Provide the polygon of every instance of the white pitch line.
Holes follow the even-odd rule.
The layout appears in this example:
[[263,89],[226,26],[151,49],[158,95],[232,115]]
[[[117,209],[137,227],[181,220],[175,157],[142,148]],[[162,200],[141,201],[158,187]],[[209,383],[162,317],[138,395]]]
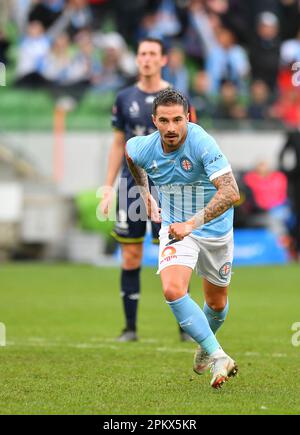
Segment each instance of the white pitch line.
[[289,356],[285,353],[273,353],[271,356],[275,358],[286,358]]
[[[15,347],[19,346],[32,347],[68,347],[78,349],[105,349],[122,351],[123,350],[128,351],[128,343],[118,343],[114,338],[105,338],[100,340],[94,337],[88,342],[72,342],[64,341],[62,337],[50,341],[46,338],[40,337],[28,337],[26,341],[7,341],[6,347]],[[131,349],[135,349],[139,351],[143,351],[175,353],[194,353],[195,349],[191,348],[168,346],[156,346],[158,347],[146,346],[152,344],[159,343],[159,340],[146,339],[141,341],[138,343],[130,343]],[[275,352],[273,353],[264,353],[248,351],[241,353],[237,352],[236,357],[257,357],[288,358],[288,354]]]
[[[128,350],[126,343],[118,343],[114,340],[115,345],[111,344],[107,342],[91,343],[73,343],[69,342],[57,341],[47,341],[46,339],[29,337],[27,341],[11,341],[7,342],[7,346],[16,347],[14,346],[37,347],[61,347],[63,346],[80,349],[101,349],[106,348],[106,349],[122,351],[123,350]],[[135,348],[140,351],[150,351],[174,353],[193,353],[195,349],[191,349],[168,347],[156,347],[156,348],[141,346],[139,345]],[[132,345],[135,346],[135,344]]]
[[261,355],[261,353],[257,352],[245,352],[244,355],[247,356],[251,357],[255,356],[260,357]]

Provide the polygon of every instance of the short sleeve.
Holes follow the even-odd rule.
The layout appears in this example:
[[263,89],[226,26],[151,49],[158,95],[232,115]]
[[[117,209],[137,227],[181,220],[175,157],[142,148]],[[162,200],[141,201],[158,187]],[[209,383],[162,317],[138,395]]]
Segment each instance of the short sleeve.
[[200,154],[200,158],[202,162],[205,171],[210,181],[214,180],[214,179],[231,171],[231,167],[227,159],[223,153],[214,139],[210,135],[207,135],[201,140],[201,144],[199,148]]
[[112,109],[112,126],[117,129],[123,131],[125,131],[125,122],[122,110],[122,98],[120,94],[117,97]]
[[129,139],[126,144],[126,150],[127,154],[133,162],[135,164],[142,167],[142,162],[141,153],[139,152],[138,141],[139,138],[138,137],[134,137],[134,138]]

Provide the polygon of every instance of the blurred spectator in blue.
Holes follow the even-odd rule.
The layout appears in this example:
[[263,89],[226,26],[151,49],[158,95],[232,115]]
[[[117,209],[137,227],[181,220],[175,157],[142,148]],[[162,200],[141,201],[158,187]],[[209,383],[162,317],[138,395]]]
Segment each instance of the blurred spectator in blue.
[[81,100],[85,93],[90,87],[93,72],[94,62],[94,47],[92,43],[91,36],[89,32],[82,31],[76,35],[76,51],[72,50],[70,44],[70,40],[67,34],[62,34],[56,39],[51,51],[44,61],[42,72],[44,77],[51,82],[49,89],[54,97],[58,100],[58,104],[67,97],[69,104],[71,101],[71,107],[75,106],[77,102]]
[[156,18],[155,23],[148,36],[157,38],[164,39],[164,37],[176,37],[181,31],[181,25],[179,20],[177,16],[175,2],[172,0],[162,0],[156,12]]
[[29,13],[29,18],[28,16],[29,21],[38,21],[42,23],[43,27],[47,30],[57,19],[63,11],[65,4],[65,0],[40,0],[38,1],[34,1]]
[[95,38],[95,45],[102,50],[102,64],[99,73],[94,76],[93,79],[94,90],[100,92],[115,91],[133,81],[136,77],[137,69],[134,55],[129,51],[127,45],[122,37],[117,33],[114,32],[101,35]]
[[185,66],[185,56],[183,51],[180,47],[176,46],[171,48],[168,52],[168,62],[166,66],[163,70],[163,79],[170,83],[173,87],[181,92],[188,97],[189,89],[189,76],[187,68]]
[[35,75],[38,71],[43,60],[50,50],[51,42],[43,27],[42,23],[38,21],[32,21],[28,23],[27,31],[20,43],[18,49],[17,66],[16,70],[17,80],[17,85],[24,86],[34,87],[39,85],[39,80]]
[[219,99],[214,116],[216,119],[223,120],[240,120],[246,118],[246,111],[240,101],[238,90],[238,88],[234,82],[228,80],[224,80],[221,85],[220,91],[220,95]]
[[173,44],[176,38],[181,34],[183,30],[181,20],[178,14],[177,2],[173,0],[160,0],[156,9],[152,9],[147,13],[144,16],[138,31],[138,39],[141,39],[145,37],[150,37],[163,40],[166,48],[170,48]]
[[65,11],[46,32],[41,21],[29,21],[25,35],[22,37],[18,47],[17,58],[17,67],[16,71],[17,79],[16,84],[20,86],[31,87],[36,87],[45,85],[43,76],[40,75],[40,70],[46,56],[49,52],[53,41],[67,28],[70,18],[70,11]]
[[300,61],[300,24],[298,30],[298,31],[294,38],[286,41],[282,43],[280,52],[281,64],[282,65],[286,66],[291,64],[297,61]]
[[149,14],[155,16],[155,13],[159,5],[161,0],[137,0],[131,1],[117,0],[113,0],[113,7],[116,19],[117,31],[124,39],[128,44],[135,47],[137,45],[137,41],[148,35],[148,26],[143,27],[144,17]]
[[93,20],[91,10],[88,3],[88,0],[68,0],[67,6],[67,10],[71,12],[70,19],[69,31],[72,36],[81,30],[92,27],[92,22]]
[[57,37],[51,49],[44,58],[40,66],[39,71],[43,77],[54,85],[68,85],[87,80],[89,71],[89,64],[84,58],[77,53],[72,51],[69,36],[65,33],[64,33]]
[[217,43],[215,33],[217,27],[221,25],[216,15],[208,15],[205,2],[202,0],[192,0],[188,3],[187,10],[187,27],[184,34],[184,47],[186,53],[201,65],[203,65],[204,60],[209,54]]
[[255,80],[251,85],[250,100],[247,112],[248,116],[251,120],[261,121],[262,120],[268,119],[269,115],[270,103],[271,105],[270,96],[270,92],[268,87],[264,81],[260,80]]
[[213,103],[209,93],[210,85],[209,77],[204,70],[199,70],[195,75],[193,79],[192,87],[190,92],[191,98],[191,102],[196,111],[197,117],[200,123],[205,119],[211,119],[213,116],[215,111],[215,107]]
[[136,38],[138,41],[148,37],[150,37],[151,32],[154,27],[156,23],[156,13],[152,11],[144,14],[139,23],[136,32]]
[[250,45],[250,60],[252,71],[253,80],[263,80],[269,87],[271,91],[275,91],[277,81],[277,77],[279,69],[280,42],[279,37],[279,22],[277,16],[270,12],[262,12],[257,19],[256,31]]
[[221,28],[217,34],[217,42],[208,55],[206,62],[206,70],[211,80],[211,88],[210,90],[212,94],[218,94],[222,81],[227,80],[235,83],[239,91],[245,91],[246,87],[246,81],[249,71],[249,64],[246,52],[243,48],[235,43],[235,38],[233,34],[229,29]]
[[50,50],[43,58],[40,63],[39,70],[42,76],[46,79],[55,83],[62,83],[68,76],[68,71],[70,68],[72,57],[69,37],[65,32],[56,38]]
[[29,15],[29,21],[40,21],[46,30],[48,30],[59,22],[62,27],[68,30],[70,36],[74,36],[78,32],[83,29],[89,28],[92,24],[92,14],[87,0],[40,0],[36,6],[31,11]]
[[76,63],[85,65],[86,71],[86,80],[87,78],[92,85],[94,77],[98,75],[101,71],[102,66],[101,59],[100,51],[94,43],[93,36],[90,31],[85,30],[80,32],[76,35],[75,41],[79,51],[76,56]]

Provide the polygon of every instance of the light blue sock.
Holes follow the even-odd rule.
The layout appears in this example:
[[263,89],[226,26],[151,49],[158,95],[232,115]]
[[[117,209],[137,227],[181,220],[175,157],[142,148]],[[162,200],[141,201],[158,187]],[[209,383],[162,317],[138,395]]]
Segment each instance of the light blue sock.
[[205,314],[208,321],[210,327],[214,334],[216,334],[217,330],[221,327],[225,320],[229,309],[229,303],[227,299],[227,303],[225,307],[222,311],[216,311],[211,308],[205,303],[203,308],[204,314]]
[[201,309],[191,298],[187,293],[184,297],[168,303],[182,329],[194,339],[209,355],[216,351],[220,346],[209,325],[207,318]]

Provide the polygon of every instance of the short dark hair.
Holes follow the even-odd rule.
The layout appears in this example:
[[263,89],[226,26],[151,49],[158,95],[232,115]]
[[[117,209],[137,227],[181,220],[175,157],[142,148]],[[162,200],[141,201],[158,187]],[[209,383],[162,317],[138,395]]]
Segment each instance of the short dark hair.
[[178,91],[174,89],[170,88],[168,88],[159,92],[159,93],[156,97],[153,102],[153,106],[152,111],[154,115],[156,115],[157,107],[160,106],[166,106],[179,105],[183,106],[185,114],[186,113],[187,114],[189,110],[188,102],[185,96]]
[[166,55],[166,48],[162,40],[158,38],[146,37],[138,41],[137,52],[139,49],[141,44],[145,42],[149,42],[156,43],[161,47],[161,51],[162,55]]

